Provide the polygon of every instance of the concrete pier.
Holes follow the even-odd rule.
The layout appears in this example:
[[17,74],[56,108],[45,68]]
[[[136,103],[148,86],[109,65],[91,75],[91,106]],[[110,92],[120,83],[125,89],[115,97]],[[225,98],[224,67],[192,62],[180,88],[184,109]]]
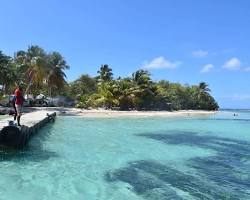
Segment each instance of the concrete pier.
[[0,120],[0,145],[19,149],[20,148],[22,148],[27,145],[32,135],[37,132],[40,128],[47,124],[47,123],[54,122],[56,116],[56,112],[51,112],[45,111],[39,110],[41,111],[37,111],[29,113],[24,114],[21,118],[21,125],[23,126],[19,127],[14,125],[10,125],[9,126],[8,121],[13,121],[13,117]]

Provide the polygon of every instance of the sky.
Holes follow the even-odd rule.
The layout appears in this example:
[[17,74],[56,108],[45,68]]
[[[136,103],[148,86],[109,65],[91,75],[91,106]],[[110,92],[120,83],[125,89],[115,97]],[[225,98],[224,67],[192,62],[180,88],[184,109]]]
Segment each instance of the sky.
[[0,0],[0,17],[1,21],[0,30],[0,50],[11,57],[17,50],[26,50],[29,45],[39,45],[48,52],[57,51],[62,54],[70,66],[70,70],[66,71],[68,82],[76,79],[82,74],[88,74],[95,76],[97,71],[101,64],[109,64],[116,76],[128,76],[138,69],[147,69],[152,75],[152,79],[156,81],[163,79],[184,84],[197,84],[203,81],[208,83],[213,95],[218,102],[221,108],[250,108],[250,38],[250,0],[141,0],[72,0],[68,1],[58,0]]

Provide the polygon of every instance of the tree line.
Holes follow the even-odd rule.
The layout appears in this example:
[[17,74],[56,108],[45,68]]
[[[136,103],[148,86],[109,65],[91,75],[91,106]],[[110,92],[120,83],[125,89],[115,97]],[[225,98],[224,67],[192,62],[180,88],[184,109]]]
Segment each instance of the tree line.
[[52,95],[62,91],[67,84],[66,79],[66,75],[64,70],[69,69],[69,67],[63,57],[59,52],[55,52],[47,53],[45,50],[38,46],[29,46],[26,51],[22,50],[15,53],[13,57],[7,56],[0,50],[0,84],[2,87],[2,94],[11,94],[16,85],[22,83],[23,87],[30,93],[36,95],[42,92],[48,94]]
[[29,46],[27,50],[17,51],[12,58],[7,56],[0,51],[0,85],[2,85],[2,94],[12,94],[15,84],[22,82],[29,93],[36,95],[42,93],[50,96],[63,95],[76,100],[76,106],[80,108],[100,108],[126,110],[178,110],[182,109],[207,110],[216,110],[220,107],[210,93],[207,83],[202,82],[197,85],[182,85],[178,83],[171,83],[167,80],[153,81],[149,72],[145,70],[138,70],[128,77],[123,77],[114,78],[111,68],[107,65],[102,65],[98,71],[96,76],[92,77],[86,74],[81,75],[77,80],[69,83],[66,80],[65,70],[69,69],[69,66],[63,57],[59,52],[47,52],[39,46]]
[[78,100],[77,107],[84,108],[92,107],[93,108],[102,107],[111,109],[116,108],[122,110],[179,110],[183,109],[204,110],[217,110],[219,107],[217,103],[210,93],[210,90],[205,82],[202,82],[197,85],[191,85],[193,86],[186,85],[184,86],[178,83],[170,83],[169,81],[163,80],[156,82],[152,81],[149,71],[143,70],[138,70],[133,73],[131,77],[120,78],[114,79],[113,76],[112,69],[107,65],[102,65],[96,77],[91,77],[87,74],[82,76],[70,84],[71,95]]

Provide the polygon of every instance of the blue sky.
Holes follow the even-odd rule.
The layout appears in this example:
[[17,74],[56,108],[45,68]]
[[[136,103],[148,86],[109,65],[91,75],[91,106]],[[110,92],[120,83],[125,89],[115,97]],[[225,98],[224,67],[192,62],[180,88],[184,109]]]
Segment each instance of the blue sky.
[[27,45],[36,44],[48,51],[58,51],[64,56],[71,68],[66,72],[69,81],[76,79],[84,72],[95,76],[100,64],[110,64],[116,76],[126,76],[141,68],[149,69],[154,80],[166,79],[174,82],[194,84],[204,81],[208,83],[214,96],[222,108],[250,108],[250,50],[250,15],[249,11],[250,1],[246,0],[229,1],[225,0],[125,0],[72,0],[68,1],[56,0],[1,0],[0,4],[1,8],[0,16],[1,20],[0,33],[0,48],[6,55],[12,55],[16,50],[27,49]]

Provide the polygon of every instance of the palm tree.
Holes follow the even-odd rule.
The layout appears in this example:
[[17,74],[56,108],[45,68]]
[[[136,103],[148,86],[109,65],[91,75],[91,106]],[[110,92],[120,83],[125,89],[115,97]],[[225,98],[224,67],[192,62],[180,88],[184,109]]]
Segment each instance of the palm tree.
[[48,86],[48,91],[51,98],[52,94],[52,88],[56,89],[60,89],[63,88],[66,83],[65,79],[66,77],[66,75],[63,70],[68,69],[69,69],[69,67],[66,62],[63,58],[60,53],[56,52],[53,52],[47,56],[47,63],[48,67],[47,68],[48,72],[44,80],[47,84]]
[[205,96],[208,96],[210,91],[212,91],[208,88],[208,84],[204,82],[201,82],[196,88],[196,93],[197,99],[198,101],[202,101],[202,98],[203,100]]
[[196,109],[207,109],[207,106],[209,99],[210,94],[208,93],[211,91],[208,87],[208,84],[204,82],[200,82],[198,86],[194,86],[194,94],[195,98],[194,100],[196,105],[195,106]]
[[200,82],[202,83],[199,83],[198,89],[199,87],[200,92],[205,93],[209,93],[211,91],[208,87],[208,84],[204,82]]
[[46,55],[45,51],[41,48],[37,46],[31,46],[28,48],[27,55],[27,59],[29,67],[27,71],[28,75],[29,78],[31,83],[42,84],[47,73],[49,69],[49,67],[47,64],[46,59]]
[[65,78],[66,78],[66,74],[58,67],[52,66],[49,70],[49,72],[45,80],[43,81],[47,84],[48,88],[48,92],[50,97],[52,96],[52,90],[53,88],[58,90],[58,91],[62,89],[66,83]]
[[46,54],[44,50],[41,47],[37,46],[29,46],[27,52],[23,51],[19,51],[15,54],[15,58],[16,64],[17,62],[19,66],[21,71],[25,72],[26,78],[26,82],[28,85],[26,92],[27,93],[31,86],[35,85],[36,86],[42,85],[44,80],[49,70],[49,67],[46,60]]
[[36,88],[40,87],[47,83],[48,87],[48,92],[51,97],[52,92],[52,88],[56,89],[60,89],[64,86],[66,82],[65,80],[66,76],[64,72],[65,69],[69,69],[69,67],[64,59],[60,53],[56,52],[52,52],[51,54],[47,54],[41,47],[37,46],[30,46],[27,51],[18,51],[15,55],[15,61],[18,63],[21,70],[20,71],[24,72],[26,76],[26,82],[28,86],[26,94],[31,87]]
[[101,65],[100,70],[96,72],[100,75],[98,76],[99,82],[103,83],[101,82],[104,82],[111,81],[113,77],[112,69],[110,68],[109,67],[107,64],[103,64],[105,65]]
[[130,108],[134,108],[135,103],[135,92],[134,83],[132,79],[131,78],[127,78],[121,79],[121,77],[118,81],[119,89],[119,97],[118,95],[119,105],[121,110],[129,110]]
[[132,74],[132,79],[134,82],[134,88],[133,92],[135,95],[135,107],[138,109],[150,109],[150,107],[152,107],[153,102],[152,100],[155,94],[154,93],[154,89],[155,89],[152,81],[150,77],[150,73],[148,71],[144,70],[138,70]]
[[148,71],[144,70],[138,70],[132,74],[133,80],[134,81],[139,85],[152,83],[150,76],[150,73]]

